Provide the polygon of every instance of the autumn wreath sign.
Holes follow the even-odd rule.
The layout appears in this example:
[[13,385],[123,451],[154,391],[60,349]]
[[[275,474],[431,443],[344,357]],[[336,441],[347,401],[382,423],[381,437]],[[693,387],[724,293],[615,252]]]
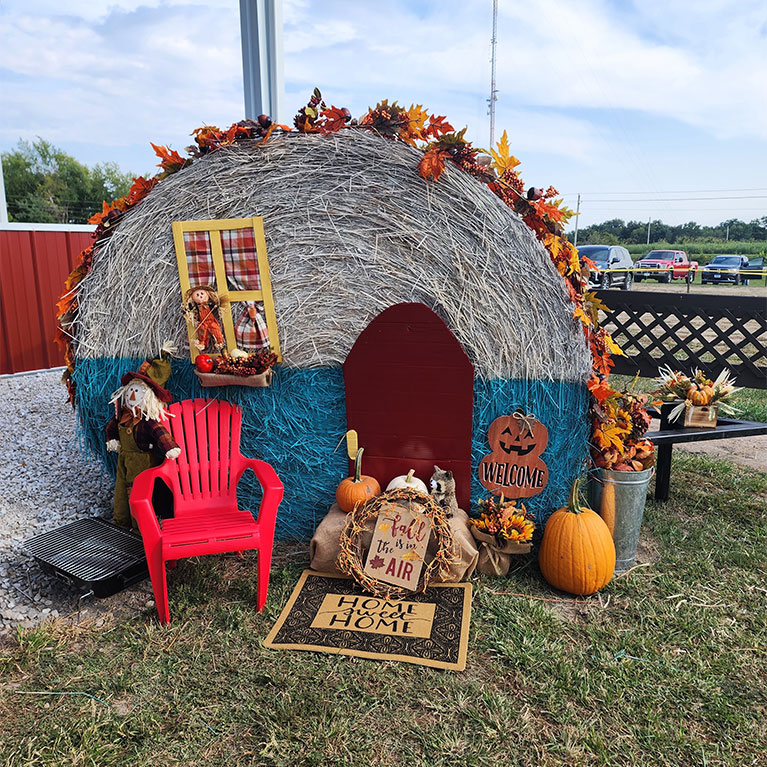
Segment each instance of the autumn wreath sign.
[[[448,581],[450,568],[458,556],[450,525],[444,510],[430,496],[413,489],[397,488],[380,494],[364,503],[358,503],[349,513],[340,537],[340,547],[337,563],[339,569],[356,580],[364,590],[378,597],[391,598],[424,591],[432,579]],[[427,563],[424,559],[431,535],[436,537],[437,548],[434,558]],[[364,562],[363,534],[370,529],[371,522],[375,525],[371,542]]]

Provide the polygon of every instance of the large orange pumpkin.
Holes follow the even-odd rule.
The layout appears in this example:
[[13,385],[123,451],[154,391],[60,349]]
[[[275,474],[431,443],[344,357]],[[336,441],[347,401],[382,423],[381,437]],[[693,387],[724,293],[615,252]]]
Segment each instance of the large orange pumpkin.
[[591,509],[581,507],[578,500],[579,479],[573,483],[568,506],[555,511],[547,521],[539,554],[539,564],[541,572],[548,583],[558,589],[577,595],[588,595],[596,592],[608,584],[614,573],[616,558],[615,546],[609,530],[603,519]]
[[339,485],[336,492],[336,500],[342,511],[349,513],[358,505],[381,493],[380,485],[376,479],[369,476],[361,475],[361,464],[363,448],[359,448],[356,453],[354,476],[344,479]]

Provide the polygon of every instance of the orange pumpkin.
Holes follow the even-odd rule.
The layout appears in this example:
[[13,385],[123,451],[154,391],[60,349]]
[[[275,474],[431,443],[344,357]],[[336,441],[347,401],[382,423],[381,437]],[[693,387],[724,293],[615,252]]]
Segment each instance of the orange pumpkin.
[[588,595],[596,592],[605,586],[613,576],[616,559],[615,546],[609,530],[603,519],[591,509],[581,507],[578,500],[579,479],[573,485],[567,507],[557,510],[547,521],[539,554],[539,564],[541,572],[548,583],[558,589],[576,595]]
[[369,476],[361,475],[361,464],[363,448],[359,448],[356,453],[354,476],[344,479],[339,485],[336,492],[336,499],[341,510],[347,513],[353,511],[356,506],[381,493],[380,485],[376,479]]
[[708,404],[710,398],[709,397],[706,391],[693,384],[688,390],[686,396],[687,398],[693,405],[700,406]]

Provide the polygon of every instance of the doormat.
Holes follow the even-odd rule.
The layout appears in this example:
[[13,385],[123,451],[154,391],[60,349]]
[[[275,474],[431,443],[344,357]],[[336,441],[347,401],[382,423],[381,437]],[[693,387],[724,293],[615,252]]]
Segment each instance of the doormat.
[[368,658],[399,661],[445,669],[465,670],[471,606],[472,584],[436,584],[428,587],[424,593],[410,595],[406,598],[388,601],[366,594],[353,579],[342,576],[305,570],[275,625],[265,640],[264,646],[275,649],[309,650]]

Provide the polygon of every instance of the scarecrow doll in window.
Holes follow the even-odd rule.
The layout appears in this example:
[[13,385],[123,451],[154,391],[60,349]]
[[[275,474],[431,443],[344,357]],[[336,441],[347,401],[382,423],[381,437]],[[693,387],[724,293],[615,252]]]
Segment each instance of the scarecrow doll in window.
[[197,285],[188,289],[184,295],[184,313],[196,330],[196,339],[192,342],[199,352],[211,351],[220,352],[225,348],[225,342],[221,327],[219,314],[221,305],[226,301],[220,299],[215,289],[208,285]]
[[173,397],[164,386],[170,376],[171,367],[169,358],[172,348],[164,344],[160,358],[144,361],[137,372],[128,372],[121,378],[121,386],[112,396],[110,403],[114,404],[115,414],[106,426],[107,450],[118,452],[118,460],[114,499],[113,522],[122,527],[137,530],[137,525],[130,515],[129,498],[133,483],[139,473],[151,467],[161,464],[164,459],[175,459],[182,451],[162,422],[168,420],[165,406]]

